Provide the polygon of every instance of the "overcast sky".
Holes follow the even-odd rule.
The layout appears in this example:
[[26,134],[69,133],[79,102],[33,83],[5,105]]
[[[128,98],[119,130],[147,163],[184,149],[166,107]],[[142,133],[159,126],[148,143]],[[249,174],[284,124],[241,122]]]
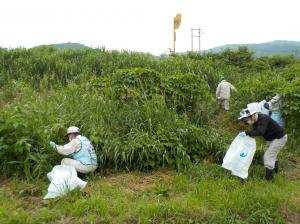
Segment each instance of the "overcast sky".
[[[149,52],[157,55],[166,52],[172,47],[173,35],[173,18],[178,13],[182,14],[181,26],[177,31],[176,51],[184,52],[191,49],[191,28],[200,28],[204,31],[201,35],[201,46],[202,50],[226,44],[241,43],[260,43],[275,40],[289,40],[300,41],[300,0],[0,0],[0,47],[31,47],[43,44],[70,42],[81,43],[91,47],[104,47],[108,49],[127,50]],[[194,48],[198,49],[198,39],[194,37]]]

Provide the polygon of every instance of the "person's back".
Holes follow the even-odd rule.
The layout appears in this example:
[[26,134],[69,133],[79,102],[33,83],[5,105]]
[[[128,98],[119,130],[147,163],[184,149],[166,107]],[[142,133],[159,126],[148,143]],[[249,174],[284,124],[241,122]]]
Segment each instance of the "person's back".
[[236,90],[231,83],[227,82],[226,80],[222,80],[219,84],[217,90],[217,97],[219,97],[221,99],[230,99],[230,94],[231,90]]
[[77,151],[72,154],[73,158],[81,162],[82,164],[87,165],[93,165],[97,166],[97,156],[94,148],[92,144],[89,139],[88,140],[85,136],[79,135],[75,137],[80,141],[81,148]]
[[222,75],[220,79],[221,81],[218,85],[216,92],[216,96],[219,101],[219,105],[221,109],[222,108],[226,111],[230,110],[229,109],[229,104],[230,94],[231,90],[236,91],[237,91],[235,87],[230,83],[225,80],[223,76]]
[[268,116],[264,114],[259,114],[258,112],[257,117],[258,115],[257,120],[253,125],[254,126],[254,130],[250,131],[247,132],[248,135],[252,137],[253,136],[261,136],[265,138],[265,140],[270,141],[275,140],[273,139],[278,139],[282,138],[285,134],[285,132],[283,128],[280,125],[276,124],[278,123]]

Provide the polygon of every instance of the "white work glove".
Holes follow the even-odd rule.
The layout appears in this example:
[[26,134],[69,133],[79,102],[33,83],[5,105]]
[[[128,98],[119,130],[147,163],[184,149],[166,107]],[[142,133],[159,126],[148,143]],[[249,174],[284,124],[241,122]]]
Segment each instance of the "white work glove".
[[244,131],[240,133],[241,138],[242,137],[246,137],[247,136],[246,131],[245,133]]
[[57,146],[55,142],[51,141],[50,142],[50,146],[55,149],[56,149],[56,145]]

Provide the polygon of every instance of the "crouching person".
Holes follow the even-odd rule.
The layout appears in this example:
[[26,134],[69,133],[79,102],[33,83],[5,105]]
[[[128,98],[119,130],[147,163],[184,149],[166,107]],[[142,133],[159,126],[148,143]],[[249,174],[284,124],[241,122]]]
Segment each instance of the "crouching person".
[[61,165],[66,165],[71,166],[75,168],[77,172],[85,174],[92,172],[96,170],[98,166],[97,160],[97,156],[94,148],[90,140],[84,136],[80,135],[80,131],[78,127],[72,126],[67,129],[67,134],[65,135],[69,138],[69,143],[65,145],[61,146],[56,144],[52,141],[50,141],[50,145],[57,150],[58,153],[62,155],[68,156],[71,158],[65,158],[61,160]]
[[253,103],[247,105],[247,108],[241,111],[239,119],[242,120],[248,124],[253,126],[253,131],[247,131],[242,134],[247,135],[253,137],[258,136],[262,136],[267,142],[267,144],[264,155],[264,165],[266,169],[266,177],[265,175],[266,180],[273,180],[273,174],[278,172],[278,166],[277,155],[285,145],[287,141],[287,135],[282,127],[270,117],[264,114],[258,112],[256,105]]

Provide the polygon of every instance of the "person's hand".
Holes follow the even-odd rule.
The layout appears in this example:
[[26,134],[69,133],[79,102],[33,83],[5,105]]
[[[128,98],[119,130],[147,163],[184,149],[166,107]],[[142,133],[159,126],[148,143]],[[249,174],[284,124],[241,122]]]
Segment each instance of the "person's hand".
[[56,149],[56,143],[52,141],[50,141],[50,146],[55,149]]
[[240,133],[241,138],[242,137],[246,137],[247,135],[245,131],[244,131]]

